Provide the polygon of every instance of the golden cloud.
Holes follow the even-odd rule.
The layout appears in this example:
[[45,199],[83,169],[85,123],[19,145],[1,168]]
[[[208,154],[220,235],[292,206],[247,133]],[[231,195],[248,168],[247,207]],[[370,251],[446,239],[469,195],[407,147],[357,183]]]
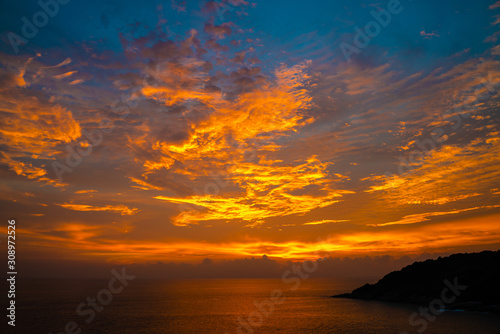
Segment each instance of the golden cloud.
[[[336,190],[332,188],[334,182],[326,171],[328,163],[322,163],[313,156],[306,163],[296,166],[279,166],[268,161],[262,161],[262,164],[244,163],[234,166],[229,170],[228,178],[239,186],[244,192],[238,196],[226,198],[221,196],[205,195],[192,196],[187,198],[181,198],[158,196],[154,198],[177,203],[192,204],[209,210],[187,210],[174,218],[174,225],[185,226],[201,220],[223,220],[240,219],[248,221],[253,221],[271,217],[282,216],[307,213],[314,209],[328,206],[338,202],[343,195],[355,192],[344,190]],[[296,193],[300,191],[305,192],[305,188],[311,185],[318,187],[318,194],[314,195]]]
[[319,221],[313,221],[304,223],[303,225],[319,225],[333,223],[343,222],[347,222],[351,220],[321,220]]
[[209,256],[213,258],[239,258],[265,254],[271,257],[296,260],[321,258],[330,255],[342,256],[384,254],[416,254],[423,251],[448,251],[458,246],[485,245],[497,243],[500,237],[500,227],[497,223],[500,215],[493,215],[424,226],[410,225],[402,229],[398,226],[390,226],[374,231],[340,233],[328,235],[313,242],[294,240],[283,242],[256,239],[243,241],[227,242],[176,241],[166,242],[155,240],[131,240],[125,241],[106,238],[111,234],[120,234],[126,232],[118,226],[96,226],[74,223],[62,225],[54,229],[65,233],[65,235],[53,235],[44,230],[21,229],[17,232],[23,236],[23,240],[30,240],[28,245],[38,250],[42,247],[57,249],[63,248],[70,252],[95,258],[102,258],[127,261],[157,261],[163,259],[184,261],[188,259],[192,260]]
[[483,209],[488,209],[499,208],[500,205],[493,205],[491,206],[485,206],[468,208],[456,210],[449,211],[435,212],[431,212],[415,214],[405,216],[401,219],[397,221],[379,224],[371,224],[368,226],[374,226],[376,227],[394,225],[401,225],[414,224],[430,220],[429,217],[457,214],[465,212]]
[[374,176],[366,179],[376,182],[365,192],[383,192],[384,199],[397,205],[412,204],[444,204],[481,195],[482,190],[491,186],[493,182],[499,179],[500,173],[498,166],[500,162],[500,138],[497,133],[491,133],[485,138],[478,138],[466,146],[447,145],[431,152],[421,160],[404,167],[402,174],[383,176]]
[[[158,196],[154,198],[171,202],[198,206],[199,210],[189,208],[174,218],[173,223],[178,226],[186,226],[200,221],[237,219],[254,222],[271,217],[308,213],[314,209],[328,206],[339,201],[343,195],[354,192],[334,189],[342,175],[332,178],[327,169],[331,164],[321,162],[315,155],[304,161],[294,161],[286,162],[265,157],[280,150],[280,139],[315,120],[304,112],[312,106],[312,98],[303,87],[309,76],[305,73],[309,61],[289,68],[282,66],[275,71],[273,83],[267,82],[257,89],[242,93],[235,99],[228,99],[220,92],[207,91],[193,84],[193,78],[204,78],[203,74],[196,74],[193,68],[199,64],[178,67],[167,66],[168,72],[175,72],[186,85],[173,84],[168,78],[165,86],[158,87],[148,86],[141,91],[144,95],[162,102],[168,107],[193,100],[203,104],[205,109],[212,112],[207,117],[196,123],[190,124],[193,130],[184,142],[174,144],[157,139],[152,145],[156,158],[144,161],[145,176],[166,169],[188,177],[195,182],[213,174],[221,176],[228,189],[233,189],[230,195],[199,194],[187,197]],[[142,180],[132,180],[145,189],[155,189]],[[136,144],[143,145],[150,141],[146,138],[140,138]],[[258,153],[259,159],[244,158],[249,153],[255,157]],[[314,187],[314,193],[307,192],[309,187]]]
[[[81,133],[80,125],[73,117],[71,112],[60,106],[41,102],[38,98],[31,96],[26,96],[23,88],[14,88],[13,90],[0,92],[0,96],[2,100],[0,107],[4,115],[2,119],[2,126],[0,130],[0,145],[8,147],[9,151],[0,155],[0,163],[5,164],[18,175],[22,175],[35,180],[55,186],[64,186],[65,184],[47,177],[47,170],[45,165],[36,166],[32,163],[26,162],[26,159],[36,159],[51,160],[58,152],[57,145],[68,143],[80,137]],[[27,85],[22,77],[16,81],[20,84]]]
[[124,205],[117,205],[95,206],[80,204],[65,203],[63,204],[56,204],[62,207],[70,210],[79,211],[107,211],[119,213],[122,215],[134,215],[138,213],[140,209],[134,208],[130,208]]

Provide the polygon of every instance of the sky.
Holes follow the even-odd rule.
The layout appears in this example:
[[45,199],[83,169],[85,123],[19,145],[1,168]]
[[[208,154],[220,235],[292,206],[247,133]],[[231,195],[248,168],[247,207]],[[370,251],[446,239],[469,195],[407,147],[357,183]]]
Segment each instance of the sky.
[[30,261],[108,263],[148,263],[197,264],[255,258],[266,261],[305,261],[324,257],[390,259],[500,248],[500,57],[500,1],[257,1],[231,0],[209,1],[23,1],[5,0],[0,3],[0,202],[3,220],[16,219],[19,257]]

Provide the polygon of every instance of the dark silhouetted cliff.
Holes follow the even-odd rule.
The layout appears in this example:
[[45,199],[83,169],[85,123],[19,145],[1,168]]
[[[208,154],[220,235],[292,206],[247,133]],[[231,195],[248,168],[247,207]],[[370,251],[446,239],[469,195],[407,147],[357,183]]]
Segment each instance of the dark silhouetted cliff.
[[367,284],[347,294],[332,296],[338,298],[346,298],[427,304],[436,299],[442,300],[446,308],[485,311],[500,312],[500,251],[484,251],[479,253],[455,254],[448,257],[414,263],[398,271],[389,273],[375,284]]

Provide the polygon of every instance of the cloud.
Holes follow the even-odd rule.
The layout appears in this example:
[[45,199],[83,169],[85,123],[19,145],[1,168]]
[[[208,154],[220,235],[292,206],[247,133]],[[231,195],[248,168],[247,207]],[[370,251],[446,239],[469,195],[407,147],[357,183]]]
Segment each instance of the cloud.
[[82,79],[78,79],[73,81],[72,81],[68,84],[72,85],[76,85],[85,81]]
[[[248,221],[254,221],[266,218],[308,213],[313,210],[331,205],[338,202],[343,195],[353,193],[352,191],[334,189],[332,186],[335,182],[331,180],[326,172],[326,165],[313,158],[306,163],[295,167],[279,166],[266,161],[261,161],[261,165],[249,163],[245,164],[239,164],[229,171],[228,178],[240,186],[243,191],[238,196],[228,197],[208,195],[193,196],[186,198],[180,198],[160,196],[154,198],[177,203],[189,204],[204,208],[209,210],[187,210],[174,218],[174,224],[178,226],[185,226],[199,221],[240,219]],[[318,190],[317,194],[307,194],[306,188],[314,184]]]
[[261,221],[255,221],[244,226],[246,228],[258,228],[264,224],[265,224],[265,221],[263,220],[259,220]]
[[211,23],[206,23],[204,27],[204,31],[208,34],[215,36],[220,39],[225,38],[223,37],[231,35],[232,31],[229,23],[224,23],[221,25],[215,25]]
[[[328,206],[339,201],[340,196],[353,192],[342,190],[336,190],[333,186],[337,181],[331,180],[327,170],[329,163],[323,163],[313,156],[302,162],[286,164],[279,160],[270,160],[263,157],[268,154],[280,148],[273,143],[314,120],[310,117],[301,115],[301,111],[309,107],[311,99],[301,85],[307,78],[304,72],[307,64],[301,64],[291,68],[281,67],[275,73],[276,83],[257,88],[249,92],[243,92],[236,99],[228,100],[218,91],[208,91],[194,87],[184,88],[146,87],[142,90],[144,95],[160,100],[168,106],[195,101],[204,105],[204,109],[212,111],[207,117],[191,125],[192,129],[185,141],[180,144],[158,141],[152,145],[157,159],[143,162],[147,173],[157,173],[164,169],[188,176],[194,180],[197,176],[195,169],[200,168],[206,173],[218,174],[234,189],[232,197],[207,194],[180,198],[161,196],[155,198],[176,203],[190,204],[203,208],[202,210],[189,210],[174,218],[174,225],[185,226],[201,220],[225,220],[238,219],[254,221],[270,217],[306,213],[314,209]],[[245,152],[253,152],[263,156],[257,161],[248,161],[245,157]],[[306,189],[313,185],[317,191],[315,195],[306,194]]]
[[70,64],[72,62],[71,58],[67,57],[66,59],[56,65],[52,66],[44,67],[45,68],[57,68]]
[[79,211],[107,211],[119,213],[122,215],[134,215],[138,213],[140,209],[134,208],[130,208],[124,205],[117,205],[95,206],[80,204],[64,203],[62,204],[56,204],[62,207],[70,210]]
[[24,176],[30,179],[36,180],[36,181],[51,185],[55,187],[65,187],[69,184],[52,179],[47,177],[47,171],[44,164],[40,167],[34,166],[33,163],[25,162],[20,161],[12,158],[6,153],[0,153],[0,163],[6,165],[18,175]]
[[319,225],[333,223],[343,222],[347,222],[350,220],[321,220],[319,221],[313,221],[304,223],[303,225]]
[[144,190],[161,190],[164,188],[156,186],[155,186],[147,182],[133,177],[129,177],[130,181],[138,185],[136,187],[135,185],[132,187]]
[[369,177],[368,180],[376,181],[376,185],[371,186],[366,192],[383,192],[384,201],[400,205],[409,204],[432,204],[437,205],[461,200],[479,195],[491,186],[491,182],[498,179],[500,172],[497,167],[500,154],[500,138],[497,133],[490,133],[488,137],[482,139],[480,138],[465,146],[447,145],[432,151],[426,156],[422,155],[423,159],[412,165],[404,166],[402,174]]
[[489,6],[489,9],[492,10],[498,8],[500,8],[500,1],[498,1],[493,4]]
[[69,71],[71,72],[67,72],[59,75],[54,76],[55,79],[62,79],[70,76],[78,72],[76,71]]
[[423,31],[420,31],[420,36],[423,36],[425,40],[426,39],[430,39],[434,37],[440,37],[435,31],[433,32],[426,33],[425,30],[421,30]]
[[[447,222],[434,222],[430,224],[396,224],[379,227],[371,227],[361,230],[327,234],[313,242],[307,242],[294,240],[276,241],[254,238],[240,241],[222,242],[212,242],[188,240],[171,240],[167,242],[150,239],[135,238],[124,240],[120,236],[129,229],[116,224],[103,226],[77,223],[64,223],[55,227],[42,229],[38,227],[29,229],[20,229],[19,234],[23,236],[27,249],[35,249],[37,253],[43,250],[49,252],[59,252],[61,248],[81,259],[98,260],[104,259],[108,261],[146,263],[152,261],[164,260],[179,262],[188,258],[192,261],[209,257],[215,259],[236,259],[265,254],[270,257],[283,260],[313,260],[331,256],[346,256],[405,255],[427,252],[439,252],[457,249],[476,246],[484,249],[488,245],[498,245],[500,234],[500,228],[497,223],[499,216],[497,214]],[[437,212],[426,217],[439,216],[442,212]]]
[[179,12],[186,12],[186,1],[181,1],[177,2],[176,0],[172,0],[171,3],[173,9]]
[[500,55],[500,45],[496,45],[498,46],[493,47],[491,53],[492,51],[492,55]]
[[426,221],[429,221],[429,217],[457,214],[465,212],[483,209],[488,209],[499,208],[500,205],[494,205],[490,206],[485,206],[469,208],[457,210],[440,212],[431,212],[416,214],[408,215],[397,221],[379,224],[372,224],[368,226],[373,226],[377,227],[395,225],[401,225],[414,224]]
[[383,65],[369,69],[363,69],[352,66],[346,68],[342,71],[340,76],[345,84],[346,86],[345,93],[349,95],[356,95],[366,93],[372,93],[375,91],[381,90],[395,74],[393,71],[388,71],[390,64],[385,64]]
[[88,189],[90,190],[80,190],[75,192],[75,194],[85,194],[99,192],[96,190]]
[[[0,156],[0,162],[18,174],[37,181],[55,186],[64,187],[64,183],[50,178],[47,166],[61,151],[61,145],[70,143],[81,136],[81,128],[79,123],[73,116],[72,112],[42,95],[38,94],[36,90],[26,89],[33,83],[41,79],[40,72],[45,68],[31,58],[24,62],[24,66],[16,70],[18,74],[12,77],[12,67],[13,59],[5,57],[2,70],[4,76],[13,80],[14,84],[6,82],[0,90],[1,101],[0,110],[2,114],[0,134],[0,145],[7,148]],[[62,66],[70,62],[66,61],[55,67]],[[68,76],[75,72],[68,72],[62,76]]]
[[[429,43],[404,44],[409,39],[394,35],[371,40],[370,51],[350,65],[334,57],[328,41],[343,30],[326,25],[318,32],[306,33],[283,29],[290,43],[276,44],[276,39],[252,26],[238,6],[251,5],[243,0],[208,1],[202,11],[197,11],[198,4],[173,2],[163,7],[155,6],[159,19],[157,27],[135,22],[107,46],[95,40],[77,43],[63,50],[55,46],[32,58],[3,55],[0,73],[0,148],[2,201],[28,220],[33,249],[66,248],[72,256],[129,261],[203,259],[212,254],[216,259],[267,254],[283,259],[314,258],[322,251],[355,254],[420,252],[432,247],[455,250],[462,245],[487,245],[498,239],[497,228],[463,223],[458,230],[440,223],[496,211],[495,203],[498,199],[498,104],[499,62],[489,56],[496,54],[471,45],[438,46],[428,53]],[[96,131],[104,118],[113,128],[74,171],[62,183],[52,178],[49,168],[54,159],[64,163],[67,149],[90,147],[81,130]],[[447,132],[442,143],[395,175],[383,174],[388,170],[397,173],[400,154],[410,154],[439,127]],[[492,30],[489,11],[477,33],[479,42]],[[174,14],[179,25],[161,15],[172,8],[180,13],[189,5],[189,12]],[[460,131],[447,131],[456,127],[450,117],[463,117]],[[403,38],[396,48],[383,49],[395,38]],[[316,236],[330,234],[329,240],[316,240]],[[424,30],[421,38],[436,37]],[[60,192],[42,185],[61,186]],[[230,16],[232,23],[219,23]],[[152,228],[131,230],[138,225]],[[105,25],[109,12],[101,17]],[[415,37],[415,29],[405,35]],[[21,195],[29,191],[37,197]]]
[[[7,107],[3,108],[4,117],[1,122],[0,137],[0,144],[8,147],[9,151],[2,154],[0,158],[0,162],[6,165],[17,174],[26,176],[31,179],[57,186],[65,185],[57,180],[49,180],[46,165],[54,156],[60,152],[58,146],[65,143],[69,143],[81,135],[79,123],[75,121],[70,112],[60,106],[41,103],[36,97],[25,97],[18,100],[4,99]],[[22,161],[27,158],[32,158],[43,162],[32,162]]]

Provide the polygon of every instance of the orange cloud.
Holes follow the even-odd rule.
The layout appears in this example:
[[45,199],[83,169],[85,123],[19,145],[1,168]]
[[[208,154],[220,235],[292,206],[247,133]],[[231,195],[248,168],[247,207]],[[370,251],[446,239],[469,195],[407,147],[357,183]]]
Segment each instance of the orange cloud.
[[11,102],[12,109],[5,110],[6,114],[3,119],[4,125],[0,130],[0,139],[2,143],[21,153],[35,154],[42,157],[54,155],[54,147],[60,143],[68,143],[78,138],[81,134],[81,129],[78,123],[74,119],[71,112],[59,106],[40,103],[38,99],[34,97],[25,97],[18,99],[6,98],[6,102]]
[[[193,84],[194,78],[203,80],[204,75],[195,69],[201,64],[191,61],[181,66],[167,65],[164,71],[177,74],[187,84],[182,86],[166,77],[165,86],[148,86],[141,91],[144,95],[162,102],[168,107],[193,100],[204,104],[206,110],[213,110],[207,117],[196,123],[192,123],[189,137],[180,144],[158,140],[151,146],[157,158],[144,161],[145,177],[153,173],[160,173],[164,169],[186,176],[192,180],[203,179],[208,175],[219,175],[231,190],[230,195],[200,194],[186,197],[158,196],[154,198],[175,203],[195,205],[199,210],[186,210],[174,218],[173,225],[186,226],[200,221],[237,219],[256,222],[266,218],[296,214],[303,214],[338,202],[343,195],[354,192],[336,189],[335,184],[344,176],[331,177],[327,169],[331,164],[321,162],[315,155],[303,162],[288,162],[264,158],[282,148],[276,142],[299,128],[313,122],[313,118],[303,112],[311,106],[311,98],[302,86],[309,77],[305,72],[309,62],[288,68],[283,66],[276,70],[274,83],[265,83],[262,87],[240,94],[236,99],[229,99],[219,92],[209,91]],[[257,162],[244,157],[248,153],[261,156]],[[146,185],[146,181],[131,179],[146,189],[156,189]],[[145,145],[150,140],[144,137],[139,139],[135,144]],[[314,187],[314,193],[308,193],[308,187]],[[164,78],[163,71],[160,77]]]
[[78,72],[79,71],[70,71],[59,75],[55,75],[54,78],[57,79],[62,79],[70,76]]
[[[328,163],[322,163],[313,157],[303,164],[296,166],[283,166],[267,161],[262,161],[262,164],[244,163],[235,166],[230,169],[227,178],[237,184],[244,192],[238,196],[230,197],[207,195],[192,196],[188,198],[179,198],[160,196],[154,197],[158,199],[178,203],[192,204],[209,210],[187,210],[174,218],[174,225],[185,226],[201,220],[224,220],[239,219],[251,221],[272,217],[307,213],[314,209],[325,207],[337,203],[344,194],[349,194],[355,192],[344,190],[338,190],[331,188],[335,181],[331,179],[326,170]],[[305,192],[305,188],[311,185],[319,187],[317,195],[304,194],[300,195],[297,191]]]
[[130,180],[136,184],[138,185],[136,187],[135,185],[132,187],[144,190],[162,190],[163,188],[150,184],[145,181],[133,177],[129,177]]
[[75,194],[84,194],[97,192],[97,190],[94,190],[91,189],[87,190],[80,190],[75,192]]
[[444,146],[432,152],[421,160],[404,167],[402,174],[383,176],[374,176],[366,179],[375,181],[376,185],[371,186],[366,192],[383,192],[384,199],[394,204],[444,204],[480,195],[482,190],[489,187],[491,181],[499,179],[500,173],[498,166],[500,159],[500,138],[497,133],[490,133],[485,139],[480,138],[465,146],[451,145]]
[[146,96],[158,100],[167,106],[171,106],[191,100],[203,103],[207,110],[213,110],[208,119],[192,125],[194,129],[189,139],[181,145],[176,145],[158,141],[152,147],[164,155],[155,161],[148,161],[144,164],[148,171],[164,168],[170,168],[175,160],[188,161],[197,159],[214,157],[219,158],[226,158],[226,150],[231,148],[232,143],[228,142],[228,135],[232,136],[234,142],[238,143],[242,146],[248,145],[260,135],[262,140],[270,137],[275,138],[312,122],[313,118],[301,115],[301,111],[311,106],[311,98],[301,86],[308,77],[302,72],[307,68],[305,64],[297,65],[290,69],[283,67],[276,71],[276,84],[272,86],[269,84],[252,92],[244,93],[235,101],[227,100],[222,93],[207,91],[198,85],[194,86],[193,80],[203,80],[204,74],[194,74],[191,62],[189,68],[180,67],[172,69],[170,64],[168,73],[175,73],[186,81],[187,88],[182,88],[178,82],[173,83],[168,79],[165,87],[144,87],[141,92]]
[[60,225],[55,230],[65,233],[53,235],[50,231],[21,229],[17,232],[22,235],[28,247],[55,249],[65,248],[69,252],[88,257],[130,262],[137,261],[141,262],[166,259],[177,261],[194,260],[208,257],[215,258],[237,258],[266,255],[276,258],[296,260],[315,259],[327,256],[341,256],[385,254],[401,255],[415,254],[425,251],[448,251],[461,247],[476,245],[487,245],[497,243],[500,238],[500,225],[496,224],[500,216],[495,215],[428,225],[409,225],[402,229],[398,225],[386,226],[381,229],[357,232],[336,233],[319,238],[314,242],[308,242],[293,240],[282,242],[255,239],[243,241],[213,243],[192,241],[181,241],[133,240],[123,241],[109,238],[110,234],[126,233],[126,230],[117,226],[92,226],[73,223]]
[[500,205],[493,205],[491,206],[485,206],[469,208],[449,211],[439,212],[431,212],[415,214],[405,216],[401,219],[397,221],[379,224],[371,224],[368,226],[374,226],[376,227],[394,225],[399,225],[414,224],[430,220],[429,217],[437,216],[441,216],[455,214],[482,209],[488,209],[499,208]]
[[303,225],[319,225],[333,223],[343,222],[347,222],[350,220],[321,220],[319,221],[313,221],[304,223]]
[[29,179],[33,179],[39,182],[41,182],[57,187],[64,187],[68,185],[67,183],[63,183],[58,180],[51,179],[46,176],[47,172],[44,164],[40,167],[33,166],[32,163],[23,162],[16,160],[12,158],[6,153],[2,153],[0,157],[0,162],[6,165],[18,175],[26,176]]
[[56,204],[62,207],[70,210],[79,211],[107,211],[120,213],[122,215],[134,215],[140,211],[136,208],[130,208],[124,205],[115,205],[99,206],[95,206],[80,204],[65,203],[63,204]]
[[[54,159],[55,155],[59,153],[58,145],[71,142],[81,136],[80,124],[73,118],[72,113],[63,107],[49,103],[43,103],[37,97],[26,96],[20,87],[7,92],[0,91],[3,107],[2,127],[0,129],[0,145],[10,148],[0,156],[0,163],[5,164],[18,175],[22,175],[35,180],[55,186],[64,186],[65,184],[47,177],[46,161]],[[32,159],[45,161],[40,164],[28,163],[24,159]]]

